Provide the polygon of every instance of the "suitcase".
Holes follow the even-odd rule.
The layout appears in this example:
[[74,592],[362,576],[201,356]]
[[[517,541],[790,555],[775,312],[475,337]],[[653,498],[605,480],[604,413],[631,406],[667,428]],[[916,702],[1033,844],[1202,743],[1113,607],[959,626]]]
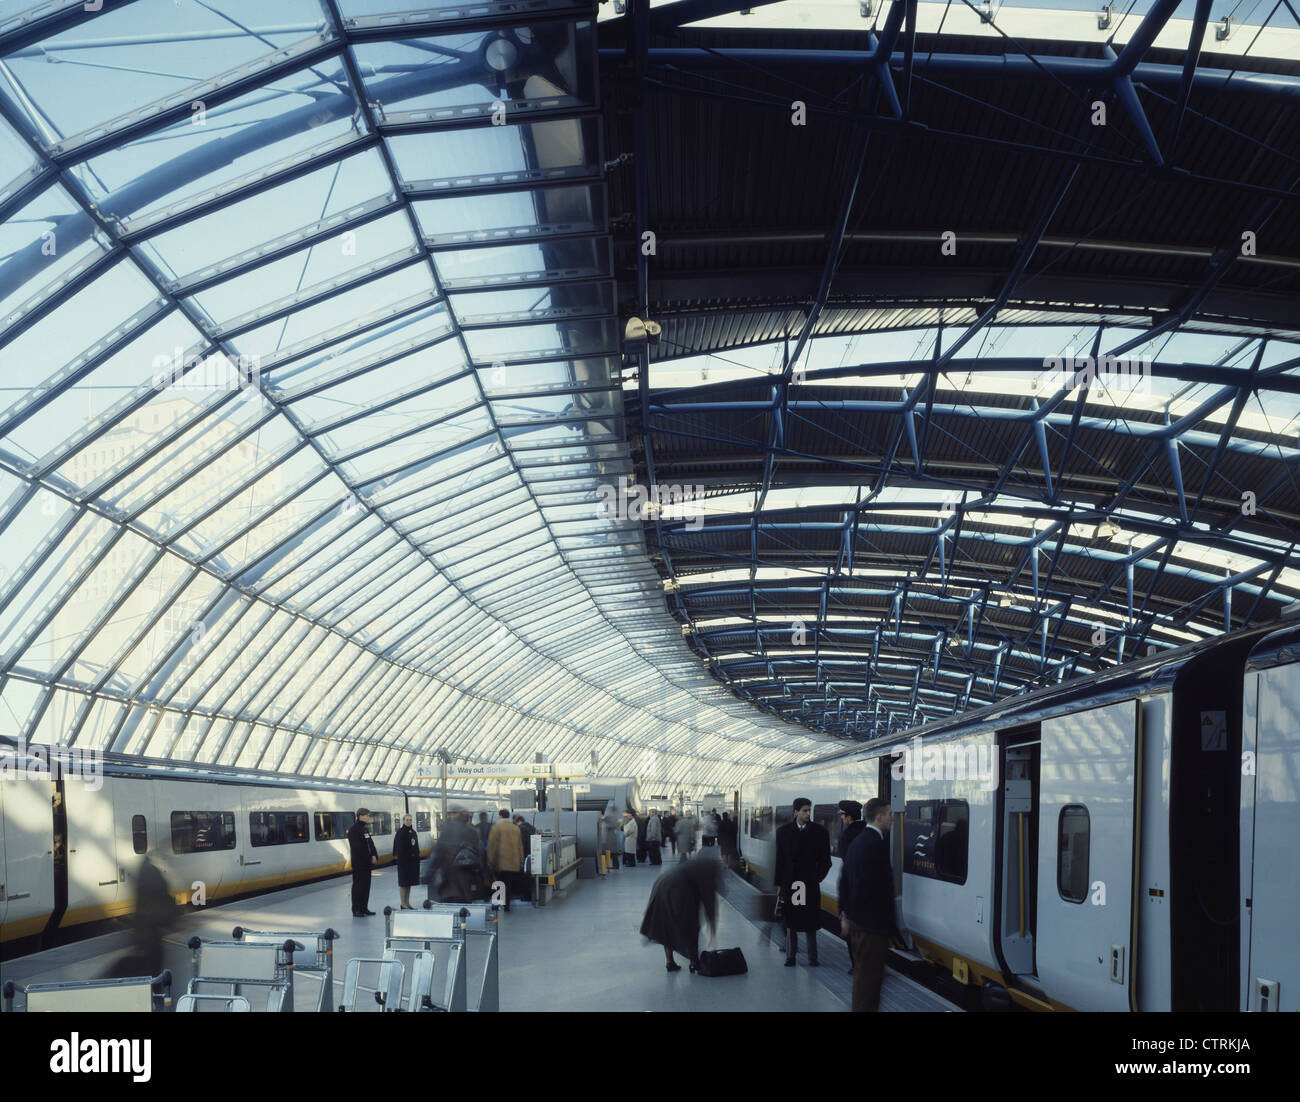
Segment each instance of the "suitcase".
[[711,977],[738,975],[747,973],[747,965],[741,949],[736,948],[702,952],[699,957],[698,974]]

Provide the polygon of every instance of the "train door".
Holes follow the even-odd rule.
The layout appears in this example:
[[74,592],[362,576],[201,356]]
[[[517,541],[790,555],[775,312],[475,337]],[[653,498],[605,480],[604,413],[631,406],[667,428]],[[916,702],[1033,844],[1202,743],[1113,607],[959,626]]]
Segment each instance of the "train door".
[[904,823],[906,809],[905,777],[902,769],[895,771],[894,764],[900,760],[900,755],[882,756],[879,760],[878,798],[888,798],[893,817],[890,839],[891,857],[895,904],[895,919],[899,930],[903,932],[903,940],[908,949],[914,948],[911,936],[906,930],[903,918]]
[[0,940],[7,941],[40,933],[54,907],[54,878],[51,872],[53,851],[51,824],[51,783],[48,776],[29,777],[20,774],[0,780],[0,873]]
[[1000,741],[1002,784],[998,835],[999,873],[995,933],[1001,961],[1010,975],[1032,977],[1035,972],[1035,947],[1038,873],[1039,803],[1039,730],[1035,727],[1004,735]]
[[1134,799],[1140,785],[1140,710],[1137,700],[1131,700],[1043,721],[1041,728],[1038,825],[1039,829],[1036,971],[1044,991],[1077,1010],[1113,1011],[1136,1010],[1136,986],[1132,983],[1137,945],[1133,900],[1140,807]]
[[[79,778],[69,778],[62,784],[66,821],[68,913],[106,908],[117,902],[122,885],[123,870],[118,861],[113,796],[114,784],[109,778],[102,778],[103,784],[96,792]],[[80,915],[78,921],[88,921],[98,917],[109,917],[109,911],[99,915]]]
[[1296,708],[1300,698],[1300,663],[1261,670],[1247,678],[1243,748],[1253,755],[1253,769],[1242,776],[1241,899],[1244,903],[1241,936],[1241,1007],[1252,1012],[1293,1011],[1300,1008],[1300,958],[1296,951],[1296,917],[1300,902],[1300,883],[1296,877],[1295,844],[1298,821],[1296,778],[1300,778],[1300,720]]

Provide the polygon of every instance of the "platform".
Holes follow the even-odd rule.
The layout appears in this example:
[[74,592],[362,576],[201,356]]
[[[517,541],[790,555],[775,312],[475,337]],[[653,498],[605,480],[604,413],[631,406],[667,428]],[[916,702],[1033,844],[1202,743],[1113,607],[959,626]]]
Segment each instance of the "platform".
[[[729,873],[726,896],[719,903],[718,946],[741,946],[750,968],[747,976],[709,979],[682,971],[667,973],[661,947],[645,942],[638,931],[651,886],[663,868],[641,867],[611,871],[606,880],[581,880],[544,908],[516,902],[510,913],[501,915],[499,948],[501,1008],[510,1011],[847,1011],[851,987],[846,946],[828,933],[820,938],[822,967],[784,968],[782,951],[761,924],[746,916],[745,893],[758,893]],[[188,913],[166,941],[165,964],[177,978],[177,993],[183,992],[190,975],[190,954],[185,944],[192,935],[227,939],[236,924],[252,929],[311,930],[333,927],[340,935],[335,948],[335,991],[340,995],[346,961],[355,956],[381,956],[385,925],[382,909],[399,903],[394,869],[383,869],[374,875],[370,905],[377,915],[360,920],[350,915],[350,878],[341,877]],[[115,932],[0,964],[3,979],[24,983],[88,979],[101,974],[126,947],[127,934]],[[883,1008],[900,1011],[947,1010],[955,1008],[902,976],[887,973]],[[309,974],[298,974],[298,1010],[313,1006],[318,981]],[[480,942],[471,936],[467,964],[471,978],[481,969]],[[423,888],[412,891],[413,901],[423,899]],[[471,982],[471,1007],[477,997]]]

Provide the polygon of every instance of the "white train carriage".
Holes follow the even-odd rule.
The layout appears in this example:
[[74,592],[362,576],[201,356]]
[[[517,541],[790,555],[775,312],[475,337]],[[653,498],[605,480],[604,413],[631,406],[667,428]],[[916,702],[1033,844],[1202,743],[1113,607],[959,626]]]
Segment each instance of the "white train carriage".
[[16,941],[131,913],[135,907],[137,870],[144,855],[156,864],[180,903],[207,903],[348,871],[350,864],[346,833],[360,804],[372,808],[372,831],[381,866],[393,862],[392,840],[404,814],[411,813],[422,840],[422,857],[431,851],[438,793],[365,784],[320,784],[307,779],[108,757],[90,783],[80,775],[51,775],[43,755],[6,743],[0,746],[5,783],[0,785],[0,943]]
[[[1300,823],[1296,784],[1300,736],[1300,631],[1293,628],[1264,642],[1264,628],[1162,654],[1080,682],[1038,692],[919,729],[908,737],[761,777],[741,787],[741,851],[752,874],[770,886],[775,829],[791,818],[794,797],[813,800],[814,817],[838,837],[837,801],[886,797],[896,813],[891,840],[898,912],[911,942],[923,956],[984,991],[990,1004],[1009,998],[1029,1008],[1082,1010],[1277,1009],[1280,990],[1296,988],[1293,930],[1297,899],[1288,846]],[[1264,769],[1242,790],[1243,680],[1248,751],[1255,745]],[[836,914],[839,859],[821,885],[823,910]],[[1246,900],[1240,925],[1234,920],[1254,861],[1257,898]],[[1261,889],[1259,869],[1270,870]]]

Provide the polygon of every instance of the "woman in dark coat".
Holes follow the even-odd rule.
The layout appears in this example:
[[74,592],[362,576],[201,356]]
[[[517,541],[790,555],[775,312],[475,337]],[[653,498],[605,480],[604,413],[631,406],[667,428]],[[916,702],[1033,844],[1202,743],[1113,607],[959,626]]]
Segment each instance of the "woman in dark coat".
[[722,867],[716,858],[702,856],[699,860],[680,863],[659,877],[653,887],[640,931],[643,936],[664,946],[668,972],[679,971],[681,966],[674,962],[674,952],[688,958],[692,973],[697,969],[701,925],[700,912],[702,907],[712,934],[717,929],[717,901]]
[[412,816],[408,814],[403,817],[403,824],[396,833],[393,850],[396,862],[401,901],[401,909],[416,909],[409,904],[410,888],[420,883],[420,851],[418,835],[412,826]]

